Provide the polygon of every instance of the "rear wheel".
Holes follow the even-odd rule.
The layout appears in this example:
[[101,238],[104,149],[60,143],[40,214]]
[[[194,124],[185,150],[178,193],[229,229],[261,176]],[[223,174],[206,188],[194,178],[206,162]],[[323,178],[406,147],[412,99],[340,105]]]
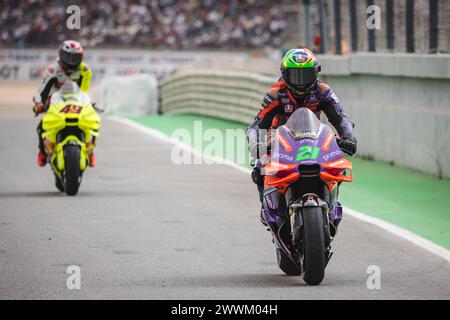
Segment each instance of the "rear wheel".
[[303,256],[304,274],[303,278],[306,283],[310,285],[317,285],[321,283],[324,277],[326,261],[325,257],[326,255],[324,235],[323,215],[321,207],[307,207],[302,208],[304,225],[303,234],[303,241],[302,245],[303,249]]
[[71,196],[77,194],[79,188],[81,175],[80,168],[80,147],[77,145],[68,145],[64,147],[65,157],[65,170],[64,174],[65,190],[67,194]]
[[292,276],[299,276],[301,273],[299,269],[293,261],[280,249],[276,248],[276,252],[278,264],[281,270],[286,274]]

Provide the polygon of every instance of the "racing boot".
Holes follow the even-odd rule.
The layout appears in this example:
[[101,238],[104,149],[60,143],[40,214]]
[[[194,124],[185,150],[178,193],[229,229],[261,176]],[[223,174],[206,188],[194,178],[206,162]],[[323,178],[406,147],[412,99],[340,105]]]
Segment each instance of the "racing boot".
[[89,166],[91,167],[95,167],[96,163],[96,159],[93,151],[91,151],[89,155]]
[[39,152],[37,158],[37,162],[38,166],[43,167],[46,165],[47,161],[47,156],[43,151],[39,149]]

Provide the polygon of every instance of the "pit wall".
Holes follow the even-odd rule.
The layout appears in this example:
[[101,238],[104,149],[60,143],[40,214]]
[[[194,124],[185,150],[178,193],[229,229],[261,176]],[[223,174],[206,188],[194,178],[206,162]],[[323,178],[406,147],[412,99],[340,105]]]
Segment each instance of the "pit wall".
[[[450,55],[367,54],[356,54],[347,56],[319,56],[323,69],[321,79],[331,85],[356,124],[355,132],[359,145],[359,155],[419,170],[439,177],[450,178]],[[160,83],[160,111],[164,114],[177,114],[196,113],[249,124],[254,118],[266,91],[278,76],[278,65],[271,59],[261,59],[240,66],[226,65],[212,62],[186,66]]]

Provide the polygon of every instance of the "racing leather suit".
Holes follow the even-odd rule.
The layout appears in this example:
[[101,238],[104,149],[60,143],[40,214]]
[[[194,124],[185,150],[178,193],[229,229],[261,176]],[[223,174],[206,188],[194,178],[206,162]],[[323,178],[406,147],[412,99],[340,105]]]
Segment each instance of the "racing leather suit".
[[[44,112],[47,110],[52,94],[56,91],[63,85],[65,81],[70,79],[78,84],[81,92],[88,92],[92,76],[92,69],[83,61],[76,70],[70,73],[70,74],[63,69],[57,61],[54,64],[48,67],[43,76],[42,84],[33,98],[33,102],[36,104],[42,103],[44,106]],[[44,154],[45,152],[44,144],[42,138],[42,134],[44,131],[42,127],[42,119],[37,127],[37,131],[39,139],[39,148]]]
[[[247,128],[247,135],[250,146],[261,143],[264,144],[270,140],[262,134],[262,130],[269,130],[268,135],[270,135],[270,129],[275,129],[286,123],[291,114],[298,108],[306,107],[315,113],[318,118],[322,111],[336,130],[341,139],[352,138],[354,125],[352,121],[346,114],[340,102],[331,87],[319,80],[317,80],[306,95],[302,98],[295,97],[288,89],[285,82],[281,80],[271,87],[264,98],[259,111],[254,122]],[[253,181],[257,184],[261,202],[263,203],[262,198],[264,186],[264,178],[261,174],[261,163],[257,161],[256,166],[252,174]],[[331,219],[337,225],[340,221],[342,217],[342,207],[338,201],[336,205],[332,210]],[[279,209],[279,199],[272,199],[272,209]],[[270,146],[267,146],[267,150],[270,150]],[[266,210],[263,205],[262,210]]]

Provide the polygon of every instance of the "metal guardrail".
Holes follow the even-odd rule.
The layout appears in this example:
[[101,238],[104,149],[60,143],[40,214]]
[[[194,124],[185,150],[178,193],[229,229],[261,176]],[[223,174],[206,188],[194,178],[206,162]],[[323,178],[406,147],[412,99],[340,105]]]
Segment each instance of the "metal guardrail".
[[203,70],[199,71],[191,71],[181,74],[174,75],[163,81],[160,85],[160,111],[164,114],[200,114],[249,124],[254,118],[260,105],[263,96],[276,79],[262,75],[243,72],[220,72],[214,71]]

